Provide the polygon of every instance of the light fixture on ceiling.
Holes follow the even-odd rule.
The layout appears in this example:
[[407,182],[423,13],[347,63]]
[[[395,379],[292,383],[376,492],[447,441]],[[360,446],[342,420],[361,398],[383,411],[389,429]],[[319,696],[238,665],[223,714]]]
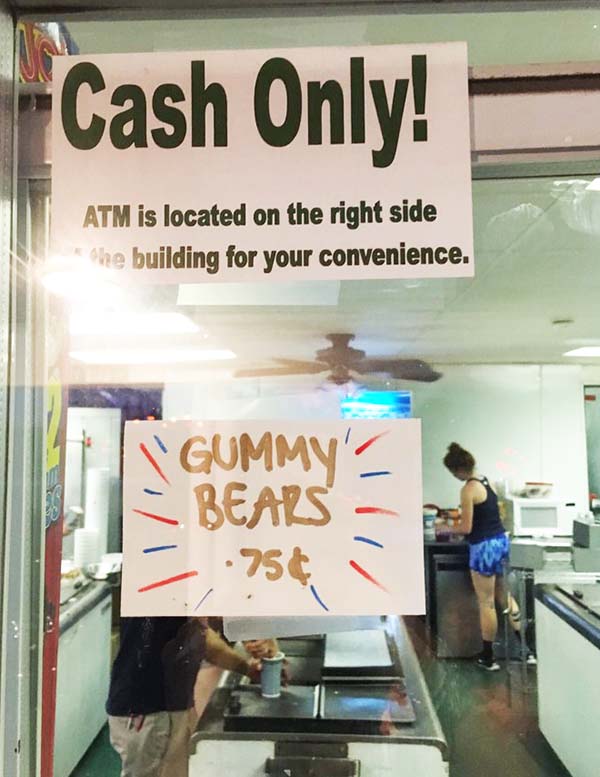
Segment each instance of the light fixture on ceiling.
[[574,349],[564,353],[563,356],[576,357],[600,357],[600,345],[593,346],[585,346]]
[[162,335],[196,333],[200,331],[200,327],[187,316],[180,313],[164,312],[143,313],[129,312],[109,312],[93,311],[91,312],[78,312],[71,315],[70,322],[70,334],[75,335],[118,335],[122,336],[133,335]]
[[87,305],[91,304],[97,306],[100,300],[104,300],[112,295],[117,286],[112,272],[106,268],[98,266],[82,256],[64,256],[56,255],[49,258],[43,267],[41,277],[42,284],[48,291],[58,296],[77,302],[83,302]]
[[229,349],[197,349],[189,348],[185,349],[167,348],[132,348],[110,349],[103,348],[90,350],[73,350],[69,355],[74,360],[93,365],[116,365],[173,364],[218,361],[231,360],[236,358],[236,354]]

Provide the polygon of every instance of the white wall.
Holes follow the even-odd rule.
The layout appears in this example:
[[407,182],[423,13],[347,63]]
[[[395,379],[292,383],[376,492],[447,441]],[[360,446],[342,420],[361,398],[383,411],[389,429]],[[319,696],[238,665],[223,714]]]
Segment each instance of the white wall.
[[[442,460],[449,442],[456,441],[471,451],[477,459],[479,470],[493,481],[507,478],[517,486],[527,480],[547,480],[554,483],[556,497],[576,502],[578,512],[587,510],[587,470],[582,368],[577,366],[501,365],[475,365],[471,366],[440,366],[444,378],[433,384],[410,384],[414,399],[414,416],[423,419],[423,456],[424,502],[432,502],[445,507],[456,506],[460,485],[443,467]],[[187,416],[212,419],[257,418],[339,418],[339,398],[335,392],[315,390],[313,382],[288,381],[260,382],[231,380],[217,383],[165,386],[164,418]]]
[[479,470],[493,481],[507,479],[517,486],[527,480],[551,481],[555,484],[554,496],[576,502],[578,512],[587,510],[587,475],[584,406],[581,368],[577,366],[497,365],[442,367],[444,378],[433,384],[418,386],[414,391],[414,415],[423,419],[423,450],[424,500],[447,507],[457,505],[459,484],[444,468],[441,462],[449,442],[456,441],[471,451],[477,460]]
[[167,419],[191,417],[211,420],[262,419],[340,418],[339,394],[334,391],[315,390],[315,379],[305,380],[296,378],[292,381],[287,380],[263,381],[227,379],[214,382],[206,381],[193,384],[166,384],[163,396],[163,417]]

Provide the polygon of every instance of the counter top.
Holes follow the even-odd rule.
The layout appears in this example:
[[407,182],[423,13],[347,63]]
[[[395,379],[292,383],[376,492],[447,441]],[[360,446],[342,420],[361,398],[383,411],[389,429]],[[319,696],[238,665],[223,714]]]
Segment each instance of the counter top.
[[465,539],[459,540],[425,540],[424,543],[426,549],[457,549],[468,548],[468,543]]
[[[208,739],[237,740],[262,740],[295,742],[375,742],[395,744],[427,744],[439,749],[444,760],[448,760],[448,747],[428,691],[419,663],[403,620],[392,615],[386,621],[386,632],[393,648],[391,652],[395,671],[401,677],[415,712],[416,721],[408,724],[380,726],[380,733],[367,734],[349,730],[343,733],[319,732],[318,726],[313,726],[311,731],[287,731],[282,730],[256,731],[230,731],[225,729],[225,715],[231,694],[239,687],[239,676],[227,673],[222,687],[216,690],[201,719],[193,738],[193,743]],[[375,684],[379,681],[375,678],[363,678]],[[356,632],[359,641],[361,632]]]
[[536,586],[535,593],[536,599],[545,605],[560,618],[573,628],[582,636],[600,650],[600,583],[571,586],[564,586],[545,584]]
[[111,596],[111,587],[103,581],[90,581],[89,585],[81,589],[72,597],[60,607],[59,624],[59,631],[61,635],[71,628],[98,604]]

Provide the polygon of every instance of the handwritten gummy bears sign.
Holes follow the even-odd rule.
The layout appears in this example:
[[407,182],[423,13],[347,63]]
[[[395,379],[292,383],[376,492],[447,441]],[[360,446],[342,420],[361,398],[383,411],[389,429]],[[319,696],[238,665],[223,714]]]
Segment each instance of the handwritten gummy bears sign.
[[123,616],[210,615],[234,616],[415,614],[424,612],[424,584],[421,507],[422,501],[420,421],[414,419],[383,421],[321,421],[311,422],[219,421],[130,422],[126,425],[123,520],[124,548],[122,611]]

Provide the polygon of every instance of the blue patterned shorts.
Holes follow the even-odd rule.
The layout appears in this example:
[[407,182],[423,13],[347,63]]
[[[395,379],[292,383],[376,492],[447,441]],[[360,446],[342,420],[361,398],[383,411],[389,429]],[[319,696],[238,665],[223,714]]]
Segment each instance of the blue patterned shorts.
[[469,565],[470,569],[482,575],[487,576],[501,575],[503,572],[503,566],[504,562],[509,556],[510,543],[507,535],[503,533],[469,546]]

